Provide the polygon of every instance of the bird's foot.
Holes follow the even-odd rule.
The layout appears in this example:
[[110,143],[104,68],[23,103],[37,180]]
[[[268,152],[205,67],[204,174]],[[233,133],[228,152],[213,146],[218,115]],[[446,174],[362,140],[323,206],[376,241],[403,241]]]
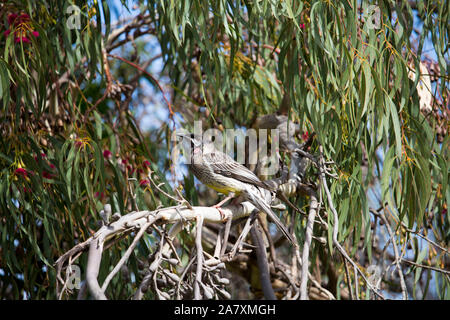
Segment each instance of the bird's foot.
[[230,194],[217,204],[212,207],[215,208],[219,211],[219,212],[221,216],[223,222],[227,221],[226,216],[226,215],[221,208],[221,206],[229,200],[233,198],[234,197],[234,193],[228,193]]
[[224,223],[227,219],[226,220],[226,215],[222,209],[221,208],[221,204],[219,204],[221,203],[217,204],[213,206],[212,207],[218,210],[221,216],[222,223],[223,221]]

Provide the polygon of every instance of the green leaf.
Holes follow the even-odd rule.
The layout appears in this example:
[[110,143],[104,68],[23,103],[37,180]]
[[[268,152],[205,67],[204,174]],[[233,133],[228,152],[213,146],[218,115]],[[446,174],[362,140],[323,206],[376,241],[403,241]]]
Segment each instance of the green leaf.
[[391,146],[387,152],[386,151],[385,157],[383,162],[383,166],[381,178],[381,192],[383,203],[387,202],[391,208],[395,208],[392,200],[391,191],[391,178],[395,179],[397,177],[392,177],[392,170],[394,163],[396,159],[394,146]]

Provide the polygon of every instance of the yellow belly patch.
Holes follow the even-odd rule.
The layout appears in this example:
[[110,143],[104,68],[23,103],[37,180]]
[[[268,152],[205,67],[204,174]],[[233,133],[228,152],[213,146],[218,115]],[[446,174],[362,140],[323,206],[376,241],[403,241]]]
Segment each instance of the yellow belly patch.
[[240,193],[237,191],[240,191],[231,187],[224,187],[226,186],[221,187],[210,185],[208,184],[207,186],[211,188],[220,193],[227,195],[231,192],[232,192],[236,194]]

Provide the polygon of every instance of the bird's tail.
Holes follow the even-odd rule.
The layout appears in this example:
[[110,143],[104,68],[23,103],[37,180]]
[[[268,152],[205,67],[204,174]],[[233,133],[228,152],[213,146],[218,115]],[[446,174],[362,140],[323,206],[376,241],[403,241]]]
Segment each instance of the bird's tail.
[[289,232],[287,229],[274,212],[272,211],[270,207],[263,198],[256,194],[256,191],[254,191],[249,188],[247,188],[246,193],[247,199],[259,210],[267,214],[270,218],[276,225],[288,240],[293,244],[295,244],[295,241],[293,237]]

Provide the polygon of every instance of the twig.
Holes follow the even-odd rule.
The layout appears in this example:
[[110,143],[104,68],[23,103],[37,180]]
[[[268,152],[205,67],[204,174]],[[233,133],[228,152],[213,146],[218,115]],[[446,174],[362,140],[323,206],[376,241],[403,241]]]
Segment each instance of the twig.
[[313,229],[316,214],[319,206],[315,192],[311,192],[310,197],[310,206],[307,223],[306,230],[305,240],[302,253],[302,262],[303,260],[301,272],[300,295],[300,300],[308,300],[307,287],[308,276],[308,272],[309,252],[312,239]]
[[359,284],[358,273],[356,267],[354,266],[355,285],[355,294],[356,300],[359,300]]
[[172,196],[160,188],[160,185],[157,185],[153,180],[150,174],[147,177],[150,182],[156,189],[167,197],[179,203],[182,203],[186,200],[178,199]]
[[[372,286],[364,274],[359,268],[356,264],[348,255],[344,248],[340,244],[337,239],[338,230],[339,224],[339,220],[337,212],[334,206],[332,197],[327,185],[326,179],[322,169],[322,164],[320,167],[320,174],[322,185],[324,189],[327,196],[328,205],[333,214],[334,219],[332,236],[333,244],[343,256],[343,257],[349,261],[352,265],[361,275],[365,282],[367,286],[374,294],[384,300],[384,297],[379,293],[377,289]],[[321,156],[321,161],[323,164],[323,149],[321,145],[319,148]]]
[[149,282],[152,278],[155,272],[159,266],[162,260],[162,254],[164,246],[164,236],[160,241],[159,246],[159,250],[155,253],[155,257],[152,263],[148,268],[148,272],[144,277],[140,284],[138,289],[135,293],[133,297],[133,300],[141,300],[144,294],[144,288],[147,288]]
[[181,285],[182,281],[190,268],[194,262],[195,260],[195,258],[191,258],[188,264],[185,268],[183,272],[177,285],[177,290],[176,288],[177,295],[177,299],[180,299],[180,293]]
[[166,96],[164,91],[158,80],[148,72],[140,67],[140,66],[128,60],[114,54],[112,54],[108,53],[107,55],[113,58],[118,59],[132,66],[143,73],[144,73],[151,78],[158,87],[160,90],[163,96],[163,98],[167,104],[169,109],[169,117],[173,119],[174,112],[173,112],[171,103],[169,101]]
[[162,260],[162,254],[168,252],[171,248],[178,260],[180,260],[173,247],[170,239],[172,238],[181,231],[183,226],[182,222],[178,221],[171,227],[166,237],[163,232],[159,245],[159,250],[155,254],[155,258],[151,265],[147,268],[149,273],[145,276],[140,285],[138,290],[136,292],[133,297],[134,300],[141,300],[144,294],[143,290],[145,286],[147,288],[148,283],[151,279],[160,265]]
[[401,257],[401,262],[403,262],[412,265],[416,267],[424,268],[425,269],[429,269],[438,272],[442,273],[448,276],[449,274],[450,276],[450,271],[448,270],[444,270],[439,268],[426,265],[416,263],[412,261],[402,258]]
[[402,221],[402,226],[405,227],[406,231],[414,234],[420,237],[426,241],[433,245],[445,253],[445,254],[450,255],[450,250],[447,249],[441,246],[432,240],[428,238],[416,231],[409,229]]
[[[214,253],[214,257],[215,257],[219,258],[221,255],[222,241],[224,240],[223,237],[224,229],[222,228],[220,228],[217,234],[216,243]],[[226,242],[225,245],[226,247]]]
[[279,268],[278,267],[278,263],[277,261],[275,247],[272,238],[266,225],[263,224],[262,219],[260,215],[258,215],[258,219],[259,225],[262,229],[267,239],[269,244],[270,252],[275,269]]
[[130,41],[129,37],[125,37],[125,39],[120,41],[114,45],[113,42],[119,38],[121,34],[129,32],[134,29],[138,29],[133,33],[133,40],[139,36],[143,34],[148,34],[155,31],[150,29],[151,30],[140,31],[140,27],[152,23],[150,15],[142,16],[138,15],[129,23],[121,27],[114,29],[110,34],[107,40],[105,46],[107,51],[109,52],[118,47],[129,41]]
[[258,211],[254,210],[251,215],[247,220],[243,230],[242,231],[237,240],[231,251],[229,252],[228,257],[227,256],[229,262],[236,255],[237,251],[241,248],[243,240],[244,240],[251,228],[253,224],[256,217],[256,215]]
[[394,252],[395,258],[394,264],[395,263],[397,267],[400,280],[400,285],[401,287],[403,300],[407,300],[408,298],[407,289],[401,265],[400,264],[400,260],[402,259],[399,255],[393,232],[387,219],[384,214],[380,212],[381,213],[376,213],[383,221],[390,237],[390,240],[392,244]]
[[133,240],[133,241],[125,253],[114,268],[106,278],[101,288],[104,293],[109,284],[112,279],[117,273],[125,262],[126,262],[136,246],[140,239],[147,230],[147,229],[150,225],[150,223],[145,223],[141,228]]
[[133,208],[134,211],[139,211],[139,209],[137,205],[136,198],[136,194],[135,194],[131,185],[130,181],[135,181],[138,179],[134,178],[128,178],[128,182],[129,191],[131,196]]
[[197,258],[197,262],[196,277],[194,285],[194,298],[195,300],[199,300],[203,297],[202,296],[200,292],[200,284],[202,281],[202,273],[204,257],[203,256],[203,250],[201,241],[203,222],[203,216],[199,215],[197,218],[196,234],[196,238],[195,243],[196,241]]
[[348,289],[349,289],[350,298],[351,300],[355,300],[353,292],[353,289],[351,285],[351,280],[348,268],[347,261],[344,256],[343,258],[344,265],[346,276]]
[[103,48],[102,53],[102,59],[107,81],[107,85],[104,94],[96,101],[94,105],[92,105],[89,109],[88,108],[84,114],[84,119],[88,119],[87,118],[91,111],[95,109],[102,101],[104,101],[111,91],[113,80],[110,70],[107,57],[108,54]]
[[232,217],[228,217],[225,226],[225,230],[223,238],[223,242],[221,246],[220,255],[218,256],[222,257],[225,254],[227,247],[229,235],[231,229]]
[[261,236],[261,232],[257,229],[259,226],[256,220],[253,226],[250,231],[251,236],[253,241],[256,246],[255,252],[256,254],[260,281],[264,296],[266,300],[277,300],[271,284],[270,278],[270,274],[267,259],[266,251],[264,243]]

